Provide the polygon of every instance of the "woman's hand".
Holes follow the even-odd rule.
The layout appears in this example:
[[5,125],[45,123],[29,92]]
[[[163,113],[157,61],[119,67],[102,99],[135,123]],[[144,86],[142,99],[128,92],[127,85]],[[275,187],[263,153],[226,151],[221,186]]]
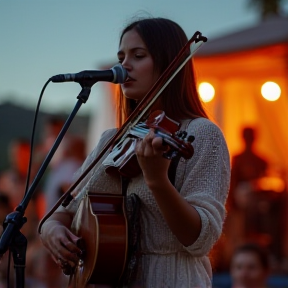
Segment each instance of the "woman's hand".
[[157,137],[154,132],[154,129],[150,129],[149,133],[145,136],[143,140],[140,139],[137,144],[135,150],[139,164],[143,172],[144,178],[148,185],[156,181],[167,179],[168,175],[168,169],[171,161],[163,157],[163,153],[167,150],[167,146],[163,146],[163,142],[161,137]]
[[[152,129],[144,138],[137,143],[135,150],[139,164],[143,172],[143,175],[147,185],[152,192],[163,216],[172,232],[184,246],[188,246],[195,242],[199,235],[201,230],[201,220],[199,215],[195,208],[193,207],[185,200],[171,183],[168,177],[168,169],[171,161],[163,157],[163,152],[167,151],[167,147],[163,146],[161,137],[157,137]],[[174,210],[174,214],[170,212]],[[176,213],[178,217],[174,217]]]
[[43,244],[50,252],[53,259],[62,269],[66,268],[67,264],[72,267],[73,267],[78,263],[79,259],[77,255],[81,254],[81,249],[77,247],[76,243],[80,238],[76,236],[66,227],[60,222],[56,220],[49,220],[44,223],[41,230],[40,238]]

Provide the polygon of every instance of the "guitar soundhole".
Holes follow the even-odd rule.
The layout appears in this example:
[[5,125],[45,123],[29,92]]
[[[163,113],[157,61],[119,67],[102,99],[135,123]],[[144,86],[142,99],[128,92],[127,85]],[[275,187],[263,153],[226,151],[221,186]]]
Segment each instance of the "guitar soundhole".
[[63,274],[68,276],[74,274],[75,270],[75,267],[71,267],[68,263],[63,265],[65,266],[62,268],[62,270]]

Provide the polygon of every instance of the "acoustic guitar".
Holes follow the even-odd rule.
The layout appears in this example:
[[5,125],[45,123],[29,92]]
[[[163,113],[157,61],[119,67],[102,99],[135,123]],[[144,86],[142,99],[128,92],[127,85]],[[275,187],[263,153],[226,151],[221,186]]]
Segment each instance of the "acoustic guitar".
[[82,288],[89,284],[104,284],[115,288],[119,283],[124,272],[128,253],[128,232],[127,219],[125,209],[124,196],[120,195],[106,194],[89,194],[82,199],[78,210],[74,217],[71,227],[72,232],[81,238],[78,245],[84,253],[79,255],[80,259],[77,265],[73,270],[69,280],[68,288]]

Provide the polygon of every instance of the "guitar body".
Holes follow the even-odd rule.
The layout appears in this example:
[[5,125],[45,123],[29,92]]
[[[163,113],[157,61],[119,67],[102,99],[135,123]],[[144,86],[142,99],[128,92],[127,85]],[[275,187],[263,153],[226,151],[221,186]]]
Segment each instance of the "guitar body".
[[124,201],[124,197],[120,195],[106,194],[88,194],[81,202],[72,222],[71,229],[74,234],[82,238],[79,244],[80,248],[85,252],[80,256],[80,260],[72,275],[70,275],[69,288],[82,288],[89,284],[101,284],[115,287],[119,282],[124,271],[126,263],[128,250],[128,233],[127,218],[125,212]]

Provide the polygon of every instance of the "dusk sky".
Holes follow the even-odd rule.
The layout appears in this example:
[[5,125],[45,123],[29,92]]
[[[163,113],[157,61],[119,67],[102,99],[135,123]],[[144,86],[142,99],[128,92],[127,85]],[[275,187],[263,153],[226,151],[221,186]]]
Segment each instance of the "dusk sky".
[[[14,103],[35,108],[42,87],[51,76],[63,73],[75,73],[85,70],[101,70],[104,65],[117,62],[116,57],[120,32],[127,22],[136,15],[145,16],[166,17],[178,22],[186,32],[189,39],[195,31],[199,31],[210,39],[255,25],[259,22],[259,13],[254,9],[248,7],[248,0],[143,0],[88,0],[84,1],[66,0],[54,0],[30,1],[11,0],[0,2],[0,104],[8,99]],[[54,112],[64,110],[69,111],[73,108],[81,88],[78,83],[50,83],[45,91],[41,109]],[[92,89],[88,104],[81,106],[81,113],[90,113],[97,105],[97,91],[99,82]]]

